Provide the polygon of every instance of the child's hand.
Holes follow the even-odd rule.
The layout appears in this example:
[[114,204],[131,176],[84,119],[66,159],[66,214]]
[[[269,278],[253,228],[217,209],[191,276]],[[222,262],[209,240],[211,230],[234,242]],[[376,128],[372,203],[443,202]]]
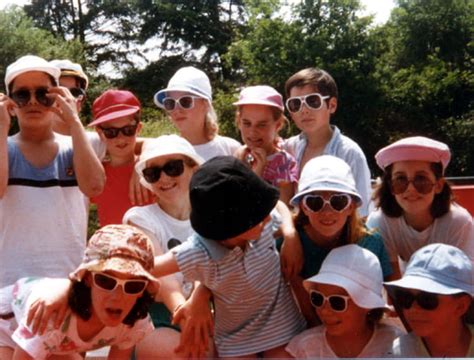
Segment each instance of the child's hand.
[[147,204],[154,194],[148,190],[148,189],[141,185],[139,175],[133,170],[129,185],[129,198],[132,205],[137,205],[141,206]]
[[285,234],[280,253],[281,269],[285,279],[288,281],[297,276],[301,272],[304,262],[303,250],[298,233],[296,231],[291,234]]
[[79,100],[73,97],[68,88],[60,86],[58,87],[54,87],[50,89],[47,96],[55,99],[55,101],[52,107],[51,106],[52,111],[56,113],[60,119],[66,123],[66,126],[70,126],[77,123],[81,124],[79,119],[77,103]]
[[54,328],[59,328],[63,321],[68,308],[68,295],[72,284],[70,280],[66,279],[51,279],[54,286],[51,286],[50,291],[44,293],[42,298],[36,299],[29,307],[27,318],[27,325],[31,328],[33,335],[37,334],[42,335],[44,332],[48,323],[51,318],[54,322]]
[[248,150],[250,155],[252,156],[253,160],[251,163],[251,168],[257,175],[261,177],[266,164],[266,159],[267,155],[265,150],[262,148],[255,148],[250,150]]
[[12,108],[16,106],[16,105],[9,97],[2,93],[0,93],[0,129],[5,131],[7,135],[10,127],[11,119],[10,112]]

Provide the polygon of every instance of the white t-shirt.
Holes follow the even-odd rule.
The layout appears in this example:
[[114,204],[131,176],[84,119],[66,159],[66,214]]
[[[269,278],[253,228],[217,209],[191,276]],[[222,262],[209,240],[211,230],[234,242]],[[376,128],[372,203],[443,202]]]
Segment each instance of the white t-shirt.
[[204,144],[194,145],[193,146],[198,155],[199,155],[206,161],[216,156],[222,156],[226,155],[229,156],[233,156],[235,152],[241,145],[238,141],[232,138],[216,135],[214,139]]
[[467,210],[456,204],[452,204],[449,212],[441,217],[435,219],[433,223],[426,229],[420,232],[414,229],[407,224],[403,216],[397,217],[387,217],[380,208],[368,216],[367,225],[371,228],[377,228],[383,239],[391,262],[396,262],[399,256],[405,263],[409,260],[412,254],[422,247],[434,243],[443,243],[458,247],[465,252],[474,263],[474,226],[472,217]]
[[[165,212],[156,204],[152,204],[146,206],[130,208],[125,214],[123,218],[123,223],[131,222],[145,231],[152,239],[155,251],[155,255],[159,255],[164,254],[176,246],[185,242],[193,233],[190,220],[179,220],[171,216]],[[191,282],[185,282],[181,273],[176,273],[175,276],[182,285],[183,291],[185,298],[189,296],[193,286]]]
[[[320,325],[309,329],[294,337],[286,347],[286,351],[296,358],[316,358],[320,359],[327,358],[335,358],[339,357],[334,352],[328,343],[325,335],[326,329],[324,325]],[[373,335],[357,358],[380,358],[390,350],[392,341],[402,334],[402,330],[395,326],[382,323],[378,323],[375,328]],[[352,341],[349,337],[346,341]]]
[[98,158],[102,161],[105,157],[107,148],[106,147],[106,143],[101,140],[97,132],[95,131],[86,131],[86,135],[94,151]]

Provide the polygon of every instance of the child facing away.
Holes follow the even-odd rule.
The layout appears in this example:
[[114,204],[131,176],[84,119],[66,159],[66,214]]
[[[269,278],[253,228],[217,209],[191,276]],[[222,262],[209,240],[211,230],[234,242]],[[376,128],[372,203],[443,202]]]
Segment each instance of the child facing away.
[[151,274],[154,262],[152,243],[146,235],[134,227],[126,225],[109,225],[96,231],[89,241],[83,261],[75,271],[70,274],[72,282],[68,296],[68,307],[67,314],[59,329],[49,325],[43,335],[33,335],[26,323],[28,309],[32,302],[46,292],[55,290],[56,279],[46,278],[22,278],[12,286],[1,289],[2,309],[13,311],[17,326],[12,335],[12,340],[16,346],[13,356],[14,360],[46,359],[53,355],[78,355],[87,351],[107,346],[111,348],[107,359],[129,359],[134,345],[153,329],[147,310],[148,305],[152,298],[152,293],[158,289],[158,282]]
[[[100,227],[110,224],[120,224],[124,215],[133,205],[129,197],[129,185],[134,173],[136,158],[135,153],[137,138],[142,126],[140,119],[141,104],[134,94],[126,90],[107,90],[95,100],[92,107],[93,120],[88,126],[95,127],[100,139],[106,146],[107,155],[102,161],[106,176],[106,182],[103,192],[99,195],[91,198],[91,202],[96,204]],[[153,203],[151,198],[142,205]]]
[[293,338],[286,349],[294,358],[315,358],[319,359],[330,358],[380,358],[389,351],[392,341],[402,335],[402,331],[397,327],[384,323],[382,319],[384,312],[388,307],[382,295],[383,285],[382,271],[378,259],[373,253],[354,244],[350,244],[333,249],[324,261],[318,274],[304,281],[304,286],[311,303],[323,324],[307,330]]
[[474,271],[472,263],[465,253],[456,247],[447,244],[435,243],[423,247],[415,252],[411,258],[403,277],[399,280],[385,283],[387,290],[393,301],[399,314],[410,332],[395,340],[390,354],[394,357],[412,358],[416,357],[457,358],[474,358],[474,325],[468,325],[464,319],[473,300],[474,292]]
[[218,127],[217,116],[212,104],[212,88],[208,77],[203,71],[191,66],[180,68],[172,77],[169,81],[167,88],[158,91],[154,96],[154,102],[160,108],[164,109],[181,136],[191,143],[198,154],[206,161],[215,156],[224,155],[233,155],[236,150],[240,147],[240,143],[231,138],[218,135]]
[[279,197],[278,190],[264,181],[235,157],[215,157],[202,165],[192,177],[190,185],[191,214],[190,219],[196,234],[185,243],[174,248],[166,254],[155,258],[155,276],[162,276],[180,271],[187,281],[198,280],[212,292],[215,306],[215,343],[219,357],[234,357],[243,356],[254,357],[261,352],[266,357],[286,357],[284,347],[292,337],[304,329],[305,322],[299,311],[288,286],[283,280],[280,269],[280,263],[273,236],[274,209]]
[[244,145],[234,155],[242,161],[247,162],[255,173],[274,186],[279,188],[281,200],[287,205],[293,195],[298,179],[299,171],[296,161],[292,155],[280,148],[280,143],[279,131],[285,126],[284,108],[282,96],[272,87],[265,85],[245,87],[241,92],[238,101],[233,104],[237,106],[236,117],[236,123],[240,131]]
[[[356,188],[355,182],[349,165],[339,158],[329,155],[322,155],[308,161],[303,169],[298,186],[298,192],[290,202],[298,209],[294,221],[302,244],[296,250],[303,253],[303,262],[302,269],[297,276],[291,279],[292,287],[304,314],[310,325],[317,325],[319,321],[309,301],[303,285],[303,280],[317,274],[324,260],[332,249],[349,244],[356,244],[373,252],[377,257],[381,265],[384,278],[390,276],[392,271],[381,236],[376,231],[370,231],[366,228],[357,211],[362,201],[361,197]],[[294,253],[286,255],[283,242],[282,256],[296,257]]]
[[355,181],[357,190],[361,197],[362,203],[358,211],[364,217],[368,216],[371,192],[370,172],[365,155],[357,143],[341,133],[338,127],[330,124],[330,117],[336,112],[338,104],[338,91],[336,83],[330,74],[323,70],[315,68],[308,68],[300,71],[291,76],[285,83],[285,90],[287,98],[286,105],[291,117],[302,133],[287,139],[284,148],[296,157],[300,171],[310,159],[324,154],[339,157],[350,165]]
[[394,271],[394,279],[400,278],[401,274],[399,263],[399,258],[406,263],[415,251],[424,246],[433,243],[448,243],[458,247],[466,253],[470,259],[474,262],[474,226],[472,217],[467,210],[453,202],[451,189],[449,184],[443,176],[451,156],[448,146],[441,142],[424,137],[417,136],[402,139],[380,150],[375,156],[378,165],[384,172],[381,183],[376,190],[374,197],[378,209],[370,215],[367,222],[369,227],[377,228],[384,240]]

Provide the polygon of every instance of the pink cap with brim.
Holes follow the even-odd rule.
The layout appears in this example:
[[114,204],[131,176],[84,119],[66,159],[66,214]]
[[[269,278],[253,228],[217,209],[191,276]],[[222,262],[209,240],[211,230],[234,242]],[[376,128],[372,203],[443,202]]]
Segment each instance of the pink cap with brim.
[[448,146],[441,142],[425,137],[418,136],[416,137],[410,137],[399,140],[390,145],[379,150],[375,156],[376,161],[378,166],[383,170],[388,166],[396,162],[403,161],[424,161],[436,163],[441,162],[444,171],[448,165],[451,157],[451,154]]
[[284,107],[282,96],[272,87],[265,85],[258,85],[244,88],[240,93],[239,100],[232,104],[236,106],[247,105],[264,105],[268,106],[275,107],[283,111]]
[[131,91],[121,90],[107,90],[93,102],[92,110],[94,121],[87,126],[95,126],[108,121],[135,114],[142,108],[139,101]]

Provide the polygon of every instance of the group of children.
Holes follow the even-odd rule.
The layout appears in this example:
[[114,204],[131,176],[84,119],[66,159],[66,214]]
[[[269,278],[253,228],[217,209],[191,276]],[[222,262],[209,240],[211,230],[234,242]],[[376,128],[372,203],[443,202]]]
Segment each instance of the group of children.
[[[370,175],[363,150],[329,122],[337,107],[338,89],[328,72],[312,68],[297,72],[286,81],[286,107],[301,134],[286,140],[278,135],[285,122],[283,97],[271,86],[261,85],[243,88],[236,105],[236,123],[244,143],[219,135],[210,82],[205,73],[193,67],[182,67],[154,97],[155,104],[166,111],[180,135],[164,135],[152,140],[139,138],[141,102],[128,90],[108,90],[93,102],[93,122],[97,136],[84,131],[78,116],[89,82],[79,65],[66,61],[50,62],[29,55],[8,66],[5,79],[7,94],[0,94],[0,196],[0,288],[0,359],[42,359],[53,354],[75,356],[95,348],[110,346],[109,358],[117,359],[140,358],[201,356],[216,357],[468,357],[474,355],[474,329],[464,321],[474,295],[474,228],[471,214],[454,202],[444,173],[451,157],[447,145],[424,137],[405,138],[380,150],[375,157],[384,174],[374,193],[376,211],[369,213],[371,198]],[[97,204],[101,227],[86,244],[85,234],[89,200]],[[11,116],[17,117],[20,133],[8,137]],[[393,312],[392,303],[405,328],[393,326]],[[54,311],[56,322],[47,322]]]

